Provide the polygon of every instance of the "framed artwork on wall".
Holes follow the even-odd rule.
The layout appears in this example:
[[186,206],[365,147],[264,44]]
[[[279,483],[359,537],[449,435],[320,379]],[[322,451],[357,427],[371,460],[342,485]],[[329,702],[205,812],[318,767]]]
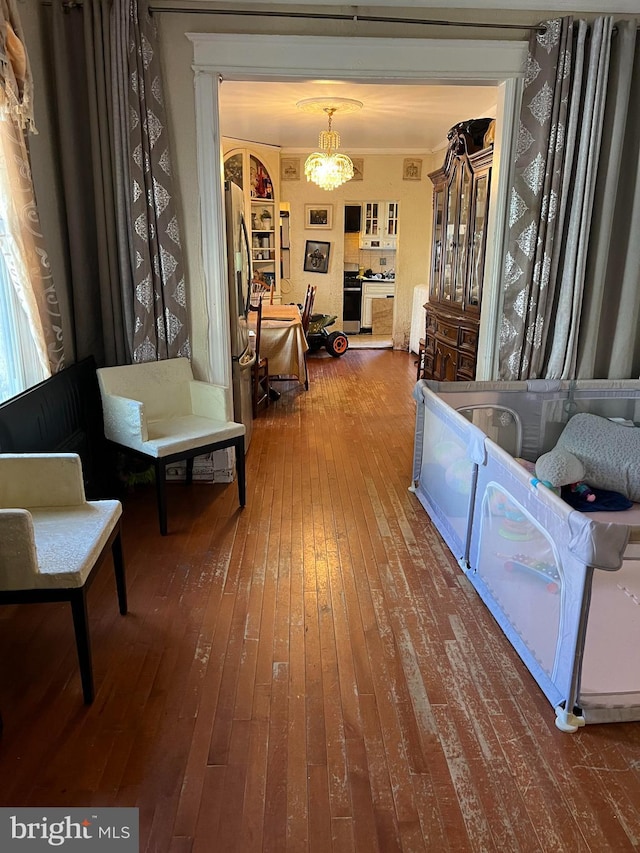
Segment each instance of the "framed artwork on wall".
[[287,158],[283,157],[280,162],[281,168],[281,181],[296,181],[300,180],[300,158]]
[[332,219],[333,205],[311,204],[305,205],[305,228],[317,228],[330,229],[332,226]]
[[406,158],[403,164],[403,180],[408,180],[421,181],[422,159]]
[[364,158],[352,158],[352,161],[354,169],[354,174],[350,181],[363,181],[364,163]]
[[326,242],[312,241],[308,240],[305,245],[304,268],[305,272],[327,273],[329,263],[330,243]]

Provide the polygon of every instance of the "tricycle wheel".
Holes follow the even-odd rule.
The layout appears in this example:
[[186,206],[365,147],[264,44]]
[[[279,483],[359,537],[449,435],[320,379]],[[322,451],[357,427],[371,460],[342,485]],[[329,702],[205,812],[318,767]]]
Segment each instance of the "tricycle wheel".
[[342,332],[335,331],[329,335],[326,342],[326,350],[334,357],[339,357],[347,351],[349,344],[347,336]]

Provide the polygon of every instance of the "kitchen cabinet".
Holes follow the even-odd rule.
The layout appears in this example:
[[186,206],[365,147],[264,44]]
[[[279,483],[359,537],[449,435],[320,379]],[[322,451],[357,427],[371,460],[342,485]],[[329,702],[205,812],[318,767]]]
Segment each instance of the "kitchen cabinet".
[[245,199],[245,210],[251,254],[253,273],[261,273],[267,283],[274,286],[274,301],[280,301],[280,284],[281,264],[280,241],[280,210],[278,200],[278,189],[274,177],[277,173],[277,162],[271,168],[262,153],[248,148],[232,148],[224,153],[224,169],[225,179],[235,182],[243,191]]
[[429,291],[429,302],[425,305],[426,317],[424,378],[442,381],[474,380],[475,376],[486,241],[486,229],[491,179],[493,144],[484,145],[484,138],[493,119],[478,119],[460,123],[448,132],[449,145],[442,168],[428,175],[434,184],[433,203],[433,229]]
[[364,249],[396,249],[398,229],[398,201],[364,201],[362,207],[362,214],[360,238],[360,247]]
[[393,298],[395,295],[395,280],[363,279],[362,284],[362,306],[361,331],[372,331],[373,316],[372,301],[375,299],[382,299]]

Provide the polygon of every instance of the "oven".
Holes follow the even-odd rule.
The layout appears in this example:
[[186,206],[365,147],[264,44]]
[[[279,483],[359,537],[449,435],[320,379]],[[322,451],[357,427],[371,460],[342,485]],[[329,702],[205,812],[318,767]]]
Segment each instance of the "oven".
[[346,334],[356,334],[360,332],[361,325],[362,295],[362,281],[358,276],[358,271],[345,271],[343,281],[343,322],[342,326],[343,330]]

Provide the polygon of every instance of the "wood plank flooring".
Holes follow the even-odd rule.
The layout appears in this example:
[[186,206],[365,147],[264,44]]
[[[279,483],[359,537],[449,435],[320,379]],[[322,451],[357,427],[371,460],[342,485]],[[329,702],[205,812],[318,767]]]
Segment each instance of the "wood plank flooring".
[[640,724],[590,726],[570,736],[555,729],[553,711],[448,552],[409,487],[412,465],[414,356],[396,351],[354,349],[338,360],[322,352],[309,358],[310,391],[285,383],[281,399],[259,415],[247,460],[248,506],[239,512],[235,483],[169,487],[169,536],[159,536],[153,489],[142,486],[123,499],[130,614],[120,617],[110,567],[106,565],[89,592],[97,698],[90,708],[83,706],[70,613],[60,604],[0,608],[0,701],[5,727],[0,743],[0,806],[136,806],[140,809],[141,850],[156,853],[407,851],[559,851],[628,851],[640,848]]

